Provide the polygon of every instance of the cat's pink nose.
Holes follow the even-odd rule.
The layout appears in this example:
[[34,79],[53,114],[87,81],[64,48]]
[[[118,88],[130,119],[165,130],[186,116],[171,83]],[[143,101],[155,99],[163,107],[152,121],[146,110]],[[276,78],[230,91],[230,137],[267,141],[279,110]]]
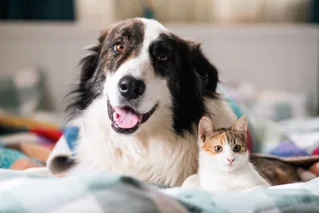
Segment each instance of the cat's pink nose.
[[234,159],[228,159],[227,157],[227,160],[231,163],[235,162],[234,161]]

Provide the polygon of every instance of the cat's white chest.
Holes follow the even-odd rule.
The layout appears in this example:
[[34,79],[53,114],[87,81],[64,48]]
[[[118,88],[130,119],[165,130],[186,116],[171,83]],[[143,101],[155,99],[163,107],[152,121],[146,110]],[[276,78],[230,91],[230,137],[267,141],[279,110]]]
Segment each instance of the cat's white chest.
[[256,171],[251,168],[251,165],[248,164],[245,168],[239,171],[228,173],[220,173],[216,172],[214,173],[202,171],[199,175],[199,183],[201,188],[208,190],[225,190],[229,191],[238,190],[245,190],[258,187],[269,187],[268,183],[263,179],[262,179]]
[[252,187],[253,183],[250,181],[246,179],[247,175],[243,176],[242,175],[240,176],[232,174],[224,174],[210,175],[206,175],[202,174],[199,179],[200,187],[206,190],[243,190]]

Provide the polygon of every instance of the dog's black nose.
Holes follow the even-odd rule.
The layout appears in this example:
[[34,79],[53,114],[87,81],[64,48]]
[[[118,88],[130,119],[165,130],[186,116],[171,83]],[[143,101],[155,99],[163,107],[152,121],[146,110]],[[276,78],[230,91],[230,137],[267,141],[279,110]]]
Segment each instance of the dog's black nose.
[[135,78],[132,76],[124,76],[119,82],[118,86],[121,94],[124,97],[128,100],[135,99],[142,95],[144,93],[145,89],[145,85],[143,81]]

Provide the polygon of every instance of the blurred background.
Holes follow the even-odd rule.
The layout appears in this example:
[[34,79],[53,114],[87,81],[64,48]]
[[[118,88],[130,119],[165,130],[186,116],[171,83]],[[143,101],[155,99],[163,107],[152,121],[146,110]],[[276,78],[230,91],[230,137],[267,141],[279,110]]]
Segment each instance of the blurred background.
[[[64,110],[67,102],[64,98],[76,82],[78,74],[78,62],[85,53],[84,48],[94,43],[101,29],[107,28],[117,21],[133,17],[143,17],[157,19],[173,32],[184,38],[196,40],[202,43],[202,50],[219,71],[224,92],[235,101],[249,118],[252,127],[253,151],[281,156],[298,156],[319,155],[319,0],[0,0],[0,168],[10,168],[21,169],[26,168],[26,164],[15,160],[21,158],[36,159],[36,165],[44,165],[51,150],[62,134],[71,134],[65,129]],[[35,161],[27,161],[33,166]]]
[[42,119],[50,119],[62,124],[65,105],[64,97],[76,81],[78,72],[77,67],[78,61],[84,53],[83,48],[93,43],[101,30],[120,20],[133,17],[155,18],[167,26],[170,30],[183,37],[200,41],[204,52],[219,70],[221,80],[235,99],[244,105],[255,115],[277,121],[294,118],[314,116],[318,114],[319,78],[319,0],[149,0],[0,0],[0,110],[5,113],[30,117],[38,116]]

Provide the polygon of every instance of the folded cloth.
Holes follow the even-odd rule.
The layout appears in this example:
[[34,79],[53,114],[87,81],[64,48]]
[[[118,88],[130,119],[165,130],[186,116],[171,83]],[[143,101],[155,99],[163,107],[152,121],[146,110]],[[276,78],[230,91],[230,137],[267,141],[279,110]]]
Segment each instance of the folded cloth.
[[18,170],[41,166],[45,166],[48,156],[55,143],[62,135],[62,131],[53,124],[48,123],[26,118],[24,118],[1,114],[0,117],[0,145],[3,145],[0,149],[0,168],[8,168]]
[[7,136],[0,137],[0,144],[2,144],[2,147],[0,147],[0,168],[21,169],[26,169],[31,167],[40,166],[44,166],[47,160],[52,148],[54,144],[46,139],[33,133],[14,133],[16,134],[11,134]]
[[270,154],[282,157],[300,156],[309,156],[309,154],[304,150],[298,147],[293,143],[290,141],[283,141],[270,152]]
[[[289,120],[283,121],[279,123],[281,127],[284,132],[290,139],[296,147],[297,149],[301,150],[307,154],[308,155],[319,155],[319,117],[310,117],[308,118],[291,119]],[[277,152],[280,156],[282,154],[286,154],[285,151],[280,148],[275,147],[277,148],[274,148],[273,152]],[[291,156],[296,155],[296,153],[292,152],[291,151]]]
[[5,147],[0,147],[0,168],[9,168],[13,165],[15,161],[22,158],[26,158],[26,156],[20,152],[14,150],[3,148]]
[[0,147],[0,168],[3,168],[17,170],[22,170],[34,167],[45,166],[39,162],[28,157],[22,153],[12,149],[8,149],[3,147]]

